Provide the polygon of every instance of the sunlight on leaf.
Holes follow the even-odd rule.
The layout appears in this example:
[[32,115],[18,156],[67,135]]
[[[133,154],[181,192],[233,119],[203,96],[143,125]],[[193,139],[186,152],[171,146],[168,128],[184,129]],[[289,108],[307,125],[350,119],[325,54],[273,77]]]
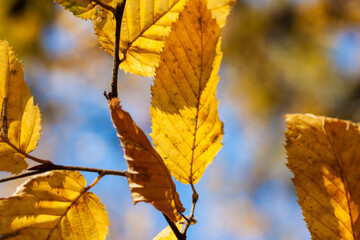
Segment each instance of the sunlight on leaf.
[[114,124],[124,150],[125,158],[127,162],[130,174],[128,176],[129,185],[134,203],[135,204],[141,201],[149,202],[157,209],[167,215],[171,220],[175,222],[181,219],[178,211],[182,212],[185,210],[180,200],[170,173],[160,156],[155,150],[146,136],[140,128],[135,124],[130,115],[130,114],[122,109],[118,98],[113,98],[109,103],[112,120]]
[[[159,61],[159,54],[164,45],[163,40],[170,32],[172,23],[177,19],[179,12],[185,3],[185,0],[163,0],[159,1],[151,0],[127,0],[122,22],[120,42],[120,59],[126,55],[126,60],[120,66],[125,71],[146,76],[154,76],[154,67]],[[114,34],[115,30],[115,21],[111,13],[105,10],[100,10],[97,17],[94,18],[94,29],[104,50],[113,54],[115,38]]]
[[74,15],[83,19],[88,19],[92,18],[96,11],[96,4],[88,0],[53,0],[56,2],[67,10],[73,13]]
[[[12,50],[6,41],[0,41],[0,100],[1,104],[0,107],[6,118],[3,124],[5,131],[3,137],[8,138],[9,142],[24,152],[29,153],[35,149],[40,138],[41,122],[41,117],[39,107],[34,105],[32,96],[23,76],[23,69],[20,62],[16,58]],[[27,168],[27,164],[25,161],[25,157],[17,152],[5,142],[0,140],[0,170],[14,173],[18,173]]]
[[[175,22],[186,1],[184,0],[161,0],[157,1],[153,0],[127,0],[124,15],[122,22],[120,42],[120,58],[126,57],[126,60],[119,66],[125,71],[145,76],[153,76],[160,59],[159,55],[164,46],[164,40],[170,33],[172,24]],[[95,31],[104,50],[112,54],[114,51],[114,42],[115,22],[111,13],[105,10],[100,10],[97,16],[93,19]],[[220,26],[224,26],[226,17],[229,13],[231,7],[235,1],[233,0],[223,0],[219,1],[211,0],[208,5],[213,11],[214,16],[218,21]],[[191,0],[188,4],[192,4]]]
[[220,50],[220,37],[221,31],[216,22],[211,16],[211,12],[206,7],[206,1],[197,0],[189,2],[181,13],[179,20],[174,24],[173,29],[166,41],[165,49],[161,55],[162,59],[160,64],[156,71],[156,76],[151,91],[153,95],[150,110],[153,124],[151,137],[157,150],[163,158],[170,171],[175,178],[183,183],[197,183],[207,166],[213,159],[222,146],[221,141],[223,134],[223,124],[219,119],[217,110],[218,104],[216,97],[216,89],[219,79],[217,75],[222,57]]
[[78,240],[89,239],[104,240],[108,232],[109,222],[105,208],[101,203],[98,197],[85,189],[86,181],[84,177],[78,172],[70,171],[52,171],[31,178],[23,184],[19,186],[15,194],[10,197],[0,199],[0,235],[7,236],[11,235],[13,240],[28,239],[32,239],[43,240],[47,239],[58,240]]
[[212,13],[212,17],[215,18],[220,28],[222,28],[225,26],[227,17],[230,12],[231,8],[235,5],[236,1],[234,0],[207,0],[207,5],[208,9],[210,9]]
[[[157,236],[152,239],[154,240],[177,240],[177,238],[174,233],[170,227],[171,226],[168,226],[162,230]],[[177,226],[180,231],[182,226],[179,222],[178,224],[175,225]]]
[[292,114],[286,116],[288,131],[285,133],[286,137],[286,147],[288,159],[288,167],[294,174],[293,182],[296,188],[299,203],[302,209],[308,227],[313,239],[341,239],[354,240],[360,238],[360,187],[359,180],[360,158],[360,126],[354,123],[337,119],[316,116],[308,114]]

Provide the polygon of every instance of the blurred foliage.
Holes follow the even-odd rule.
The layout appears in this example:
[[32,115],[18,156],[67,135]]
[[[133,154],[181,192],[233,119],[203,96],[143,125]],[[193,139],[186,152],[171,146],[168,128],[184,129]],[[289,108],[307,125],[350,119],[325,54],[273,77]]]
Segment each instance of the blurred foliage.
[[280,1],[239,1],[228,22],[226,40],[223,44],[226,62],[233,66],[236,71],[234,84],[231,88],[232,95],[239,99],[243,103],[244,113],[268,121],[270,117],[289,112],[310,112],[360,120],[358,104],[354,99],[360,99],[359,89],[360,85],[359,76],[352,76],[356,81],[351,81],[349,76],[340,72],[331,56],[331,52],[336,45],[335,39],[336,35],[350,28],[359,27],[360,23],[360,2],[356,0],[347,0],[289,1],[284,0]]
[[39,38],[41,37],[41,33],[45,25],[47,24],[51,17],[51,1],[45,0],[0,0],[0,38],[8,40],[11,45],[14,46],[14,50],[19,53],[19,55],[33,54],[37,52],[42,48],[39,45]]
[[[284,114],[298,112],[303,113],[307,112],[357,121],[360,121],[360,72],[350,68],[360,68],[360,51],[355,48],[349,51],[359,55],[354,62],[342,48],[340,40],[342,36],[349,34],[360,42],[360,2],[356,0],[255,0],[239,0],[228,20],[228,24],[225,29],[223,47],[225,65],[231,70],[226,79],[224,96],[230,96],[234,109],[248,137],[256,134],[257,148],[252,160],[253,164],[248,185],[249,192],[255,191],[271,179],[277,178],[290,184],[289,180],[290,175],[283,165],[285,157],[283,146]],[[344,56],[342,60],[338,55],[339,51]],[[354,46],[344,46],[350,48]]]

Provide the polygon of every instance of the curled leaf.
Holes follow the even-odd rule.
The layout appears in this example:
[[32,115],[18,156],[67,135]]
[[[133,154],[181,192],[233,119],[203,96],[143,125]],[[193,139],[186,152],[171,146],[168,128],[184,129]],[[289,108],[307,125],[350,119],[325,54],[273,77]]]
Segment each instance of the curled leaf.
[[155,150],[142,130],[135,124],[130,115],[130,114],[122,109],[118,98],[114,98],[109,101],[109,104],[112,120],[116,129],[123,148],[130,174],[128,176],[129,185],[134,204],[141,201],[149,202],[157,209],[167,215],[168,218],[175,222],[179,221],[182,217],[178,214],[185,210],[180,200],[170,173],[159,154]]

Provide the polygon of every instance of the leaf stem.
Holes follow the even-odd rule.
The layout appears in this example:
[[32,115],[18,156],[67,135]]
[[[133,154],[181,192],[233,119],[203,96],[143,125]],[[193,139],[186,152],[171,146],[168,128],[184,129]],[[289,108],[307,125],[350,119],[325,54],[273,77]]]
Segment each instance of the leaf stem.
[[1,140],[7,144],[12,148],[22,155],[36,162],[43,164],[54,164],[51,161],[47,160],[40,159],[30,155],[26,153],[20,149],[18,148],[14,145],[5,137],[1,135],[0,136]]
[[99,174],[90,185],[85,188],[84,191],[86,193],[88,191],[98,183],[103,176],[105,176],[105,174],[103,173],[99,173]]
[[174,233],[178,240],[186,240],[186,235],[180,232],[175,223],[170,220],[164,213],[163,215],[165,218],[170,227]]
[[182,232],[185,236],[187,231],[189,227],[189,226],[195,223],[196,223],[196,219],[195,219],[194,215],[196,204],[199,198],[199,196],[192,182],[190,184],[193,191],[192,198],[192,207],[191,209],[190,216],[187,220],[186,218],[187,221]]

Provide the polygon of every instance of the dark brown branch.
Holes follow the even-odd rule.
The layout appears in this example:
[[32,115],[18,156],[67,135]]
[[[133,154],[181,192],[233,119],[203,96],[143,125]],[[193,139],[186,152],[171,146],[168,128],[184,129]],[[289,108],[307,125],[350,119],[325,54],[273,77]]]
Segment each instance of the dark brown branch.
[[7,233],[9,234],[0,235],[0,240],[3,240],[8,239],[14,237],[19,234],[19,231],[15,231],[17,232]]
[[104,176],[107,175],[113,175],[127,177],[128,174],[130,174],[126,171],[108,170],[96,168],[83,167],[73,166],[59,165],[51,164],[53,165],[48,165],[44,164],[46,165],[39,165],[31,168],[28,170],[41,170],[43,169],[48,171],[55,170],[66,170],[79,171],[92,172],[100,174]]
[[115,40],[114,49],[114,56],[113,69],[113,73],[111,87],[111,97],[117,97],[118,95],[117,91],[118,73],[119,66],[121,62],[120,60],[119,53],[120,40],[121,26],[124,11],[126,2],[126,0],[122,0],[124,1],[118,6],[114,15],[116,22]]
[[93,2],[97,4],[103,8],[113,13],[115,13],[116,10],[112,7],[105,4],[98,0],[90,0],[88,1]]
[[174,222],[172,222],[164,213],[163,215],[165,218],[168,224],[174,233],[178,240],[186,240],[186,235],[181,233]]
[[115,38],[114,49],[113,66],[112,75],[111,90],[108,94],[104,94],[107,99],[109,100],[113,98],[118,97],[117,87],[118,85],[118,75],[119,65],[125,60],[124,56],[121,60],[119,54],[120,41],[121,25],[124,11],[126,2],[126,0],[123,0],[121,4],[118,5],[115,11],[116,12],[113,12],[115,20]]
[[67,170],[78,171],[93,172],[98,173],[98,174],[103,176],[108,175],[113,175],[126,177],[129,173],[126,171],[106,170],[97,168],[81,167],[73,166],[57,165],[52,162],[49,160],[40,159],[24,152],[18,148],[8,141],[4,136],[0,135],[0,139],[3,141],[19,153],[21,154],[27,158],[39,163],[41,164],[28,169],[32,172],[26,172],[26,173],[1,179],[0,178],[0,183],[16,179],[34,175],[45,172],[55,170]]
[[45,172],[47,171],[45,170],[35,170],[37,171],[32,171],[21,174],[0,179],[0,183],[9,181],[22,178],[38,174]]
[[0,183],[22,178],[54,170],[69,170],[76,171],[93,172],[103,176],[108,175],[121,176],[126,177],[129,173],[126,171],[107,170],[103,169],[93,168],[84,167],[68,166],[63,165],[47,164],[43,164],[41,165],[35,166],[29,169],[31,171],[25,173],[1,179],[0,178]]

